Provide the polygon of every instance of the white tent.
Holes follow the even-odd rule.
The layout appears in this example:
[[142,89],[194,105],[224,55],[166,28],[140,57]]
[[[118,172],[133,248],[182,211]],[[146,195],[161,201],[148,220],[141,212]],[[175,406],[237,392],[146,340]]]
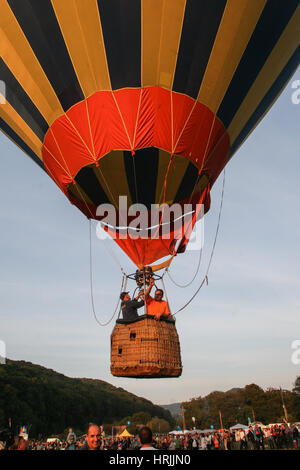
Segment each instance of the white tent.
[[243,430],[247,430],[249,429],[248,426],[247,426],[239,423],[231,427],[230,428],[231,431],[243,429]]
[[193,431],[186,430],[182,431],[183,430],[179,431],[177,430],[176,432],[175,430],[170,432],[169,433],[169,434],[178,435],[187,434],[193,432]]

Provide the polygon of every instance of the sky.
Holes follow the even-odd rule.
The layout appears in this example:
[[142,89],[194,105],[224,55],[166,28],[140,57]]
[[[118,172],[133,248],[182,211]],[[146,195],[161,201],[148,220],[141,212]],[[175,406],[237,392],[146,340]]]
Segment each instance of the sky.
[[[188,307],[176,315],[176,326],[180,338],[183,369],[181,377],[170,379],[133,379],[113,377],[110,373],[110,335],[115,322],[100,328],[93,315],[91,303],[89,264],[89,228],[87,219],[71,204],[47,174],[1,133],[0,138],[0,222],[1,226],[0,265],[0,341],[5,344],[7,358],[15,360],[24,360],[47,367],[71,377],[86,377],[103,380],[159,404],[187,401],[217,390],[225,391],[231,388],[256,383],[265,389],[270,387],[291,389],[296,378],[300,373],[300,365],[292,362],[292,341],[300,339],[300,222],[299,218],[300,184],[299,120],[300,104],[292,103],[292,83],[300,78],[299,69],[267,115],[226,166],[224,196],[217,242],[206,284]],[[114,311],[120,290],[121,274],[119,262],[128,274],[136,269],[112,241],[97,239],[95,223],[93,229],[93,261],[94,299],[97,318],[102,322],[109,321]],[[197,290],[206,272],[216,231],[220,208],[223,179],[221,174],[212,191],[212,206],[204,221],[204,245],[200,271],[192,286],[182,290],[166,279],[168,298],[172,312],[177,311]],[[177,282],[185,283],[192,279],[198,263],[198,252],[189,251],[174,260],[170,272]]]

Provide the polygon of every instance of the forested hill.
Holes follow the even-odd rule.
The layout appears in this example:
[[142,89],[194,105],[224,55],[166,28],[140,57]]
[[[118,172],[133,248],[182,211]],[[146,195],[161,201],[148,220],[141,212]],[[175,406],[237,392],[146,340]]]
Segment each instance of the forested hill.
[[234,388],[226,392],[215,391],[204,397],[195,398],[183,404],[185,411],[185,418],[187,427],[195,426],[191,417],[195,418],[196,427],[203,429],[213,426],[217,428],[221,427],[220,420],[221,415],[223,426],[227,428],[238,423],[247,424],[249,418],[252,422],[256,420],[265,424],[282,422],[285,417],[284,404],[289,422],[296,422],[300,421],[300,376],[297,377],[292,391],[271,388],[264,390],[256,384],[251,384],[247,385],[243,388]]
[[28,362],[7,360],[5,365],[0,365],[0,430],[7,426],[9,418],[11,418],[13,426],[31,424],[31,435],[48,435],[61,432],[70,426],[80,430],[85,431],[88,422],[95,422],[99,424],[109,423],[116,424],[123,418],[139,412],[145,412],[151,416],[161,418],[173,424],[173,420],[169,412],[147,400],[134,395],[121,388],[117,388],[104,381],[84,378],[70,378],[54,371]]

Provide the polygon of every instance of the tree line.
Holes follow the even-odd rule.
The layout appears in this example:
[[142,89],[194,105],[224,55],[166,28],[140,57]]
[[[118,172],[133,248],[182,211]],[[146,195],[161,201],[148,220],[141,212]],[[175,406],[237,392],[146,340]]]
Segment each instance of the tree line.
[[54,371],[28,362],[7,360],[5,365],[0,366],[0,430],[8,426],[9,418],[17,433],[18,426],[25,425],[30,426],[30,436],[35,437],[41,436],[47,437],[55,433],[60,433],[70,426],[80,432],[84,433],[89,422],[113,424],[120,424],[125,420],[137,413],[142,412],[147,413],[146,418],[150,421],[154,418],[161,419],[171,425],[174,420],[169,412],[147,400],[130,393],[121,388],[115,387],[105,381],[83,378],[70,378]]
[[259,421],[265,424],[281,422],[287,417],[288,422],[300,422],[300,376],[296,378],[293,391],[270,388],[264,390],[256,384],[251,384],[247,385],[243,388],[238,388],[232,389],[226,392],[215,391],[204,397],[198,397],[184,403],[186,428],[192,428],[207,429],[213,426],[217,429],[221,427],[221,419],[224,428],[228,428],[238,423],[247,425],[248,421]]

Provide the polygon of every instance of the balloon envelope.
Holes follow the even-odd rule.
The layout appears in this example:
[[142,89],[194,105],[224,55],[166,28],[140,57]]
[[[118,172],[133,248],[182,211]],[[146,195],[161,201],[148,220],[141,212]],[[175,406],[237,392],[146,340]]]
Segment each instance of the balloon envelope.
[[[3,0],[0,5],[0,79],[5,86],[5,103],[0,105],[0,128],[11,139],[47,173],[70,200],[89,218],[97,218],[97,207],[101,204],[111,204],[119,211],[119,196],[126,196],[127,208],[136,203],[143,204],[147,213],[154,204],[191,204],[193,208],[200,201],[208,211],[210,203],[210,189],[225,165],[269,109],[299,64],[299,34],[300,12],[298,0],[281,1],[249,0],[103,0]],[[156,240],[132,239],[120,240],[118,229],[114,231],[117,242],[137,265],[149,264],[165,255],[174,253],[176,230],[172,226],[168,242],[160,234]]]

